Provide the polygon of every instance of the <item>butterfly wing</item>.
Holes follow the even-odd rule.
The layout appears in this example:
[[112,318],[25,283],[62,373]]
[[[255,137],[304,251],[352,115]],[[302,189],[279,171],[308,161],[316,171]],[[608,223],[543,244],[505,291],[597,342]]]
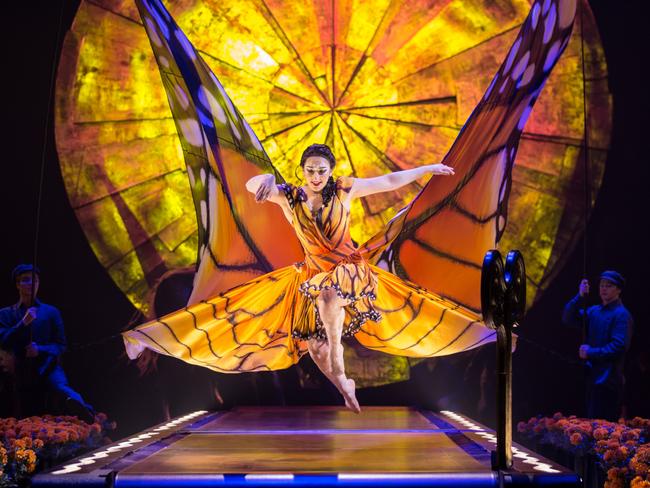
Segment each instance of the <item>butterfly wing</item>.
[[512,171],[519,141],[525,124],[549,74],[569,41],[576,10],[576,0],[538,0],[534,4],[505,60],[442,162],[454,168],[455,177],[433,177],[411,203],[397,214],[382,231],[369,240],[362,248],[372,262],[476,312],[480,310],[479,286],[482,260],[486,251],[496,245],[505,229]]
[[[135,0],[157,61],[176,126],[184,156],[198,223],[198,251],[197,264],[190,304],[202,300],[280,267],[302,260],[303,253],[297,238],[278,206],[269,204],[258,205],[245,188],[246,181],[253,176],[264,173],[274,173],[278,182],[284,181],[271,163],[258,138],[228,96],[220,82],[159,0]],[[278,235],[282,235],[282,246],[277,245]]]

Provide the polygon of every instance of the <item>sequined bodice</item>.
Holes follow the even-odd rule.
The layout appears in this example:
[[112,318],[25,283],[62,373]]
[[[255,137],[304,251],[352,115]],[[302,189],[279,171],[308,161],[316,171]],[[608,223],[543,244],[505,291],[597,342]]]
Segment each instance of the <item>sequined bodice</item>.
[[341,200],[345,197],[345,192],[349,191],[349,186],[345,185],[347,179],[340,178],[337,182],[336,192],[328,204],[313,212],[309,207],[306,194],[302,188],[290,186],[285,192],[290,191],[291,195],[290,201],[293,215],[293,226],[305,252],[305,262],[308,267],[321,271],[329,270],[339,262],[354,254],[356,250],[349,232],[349,219],[350,213]]

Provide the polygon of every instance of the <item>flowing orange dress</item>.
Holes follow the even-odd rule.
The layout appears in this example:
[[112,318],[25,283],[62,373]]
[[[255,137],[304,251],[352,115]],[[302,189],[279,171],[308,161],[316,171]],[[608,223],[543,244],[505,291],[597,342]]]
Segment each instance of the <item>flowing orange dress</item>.
[[[345,308],[344,336],[353,336],[363,345],[369,348],[397,355],[420,357],[451,354],[472,348],[491,339],[493,332],[480,323],[476,315],[422,288],[368,263],[349,235],[349,210],[344,206],[345,194],[350,191],[353,179],[344,177],[337,180],[334,194],[330,201],[313,214],[302,189],[286,184],[281,187],[292,209],[292,224],[305,253],[305,261],[281,268],[155,321],[140,326],[123,334],[127,352],[133,359],[145,348],[221,372],[239,372],[283,369],[296,363],[307,350],[306,340],[327,340],[315,300],[323,289],[332,288],[343,298],[351,301]],[[282,245],[282,237],[278,236],[278,245]]]
[[[534,3],[506,57],[442,162],[455,170],[455,178],[432,178],[416,197],[367,242],[356,247],[349,236],[349,212],[342,203],[353,179],[339,178],[332,200],[313,216],[299,188],[282,186],[292,208],[293,236],[276,205],[258,206],[243,190],[247,180],[262,173],[277,173],[257,136],[227,94],[223,86],[159,0],[135,0],[166,90],[185,160],[197,217],[198,252],[193,291],[186,308],[122,334],[130,357],[135,357],[146,348],[222,372],[273,370],[290,367],[307,351],[307,340],[325,340],[315,301],[321,291],[329,286],[351,301],[345,308],[344,334],[351,335],[365,347],[395,355],[427,357],[457,353],[494,340],[494,332],[480,323],[480,277],[483,255],[498,243],[505,230],[513,166],[524,125],[552,69],[569,42],[576,9],[575,0],[548,0]],[[451,297],[462,306],[444,299],[419,284]]]

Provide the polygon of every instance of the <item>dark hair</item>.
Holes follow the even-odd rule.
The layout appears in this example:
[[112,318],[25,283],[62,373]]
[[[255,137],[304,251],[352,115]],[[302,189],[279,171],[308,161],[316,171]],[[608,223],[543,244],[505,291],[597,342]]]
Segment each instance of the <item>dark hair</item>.
[[336,164],[336,160],[331,150],[328,145],[322,144],[312,144],[305,149],[302,154],[300,162],[300,166],[303,167],[307,159],[308,158],[313,156],[322,157],[326,159],[329,163],[332,170]]

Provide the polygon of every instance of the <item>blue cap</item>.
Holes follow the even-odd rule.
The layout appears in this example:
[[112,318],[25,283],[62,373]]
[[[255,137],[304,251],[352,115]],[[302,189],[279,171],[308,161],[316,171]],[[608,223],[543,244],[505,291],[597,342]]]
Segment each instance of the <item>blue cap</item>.
[[35,274],[40,275],[40,271],[39,268],[31,264],[19,264],[13,269],[12,273],[12,277],[14,281],[16,280],[19,275],[33,271]]
[[625,279],[621,274],[616,271],[610,270],[601,272],[600,278],[608,281],[620,288],[623,289],[625,285]]

